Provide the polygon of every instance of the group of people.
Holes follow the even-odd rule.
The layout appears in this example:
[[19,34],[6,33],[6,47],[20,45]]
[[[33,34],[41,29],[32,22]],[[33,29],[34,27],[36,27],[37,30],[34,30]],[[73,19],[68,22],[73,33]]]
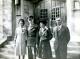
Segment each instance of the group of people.
[[[28,59],[36,59],[36,55],[37,56],[42,59],[51,59],[52,57],[52,53],[50,44],[50,40],[51,40],[53,36],[51,32],[50,28],[49,28],[46,26],[47,22],[45,21],[40,21],[39,26],[34,23],[34,17],[33,16],[29,16],[28,20],[29,24],[28,28],[26,28],[24,19],[20,19],[18,23],[20,25],[16,28],[15,33],[15,37],[14,38],[16,46],[16,54],[19,58],[20,59],[21,59],[22,56],[22,59],[26,58],[25,57],[26,52],[26,48],[27,46],[28,54]],[[54,46],[55,51],[56,59],[67,59],[67,45],[70,39],[70,35],[68,27],[64,24],[63,23],[61,19],[59,17],[56,21],[57,25],[55,30],[54,31],[55,35],[54,36],[55,39]]]

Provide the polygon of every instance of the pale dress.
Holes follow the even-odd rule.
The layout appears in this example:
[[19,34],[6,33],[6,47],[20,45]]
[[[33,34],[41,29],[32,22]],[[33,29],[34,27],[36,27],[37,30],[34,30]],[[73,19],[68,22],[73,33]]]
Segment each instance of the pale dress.
[[26,53],[26,38],[27,40],[26,36],[27,38],[26,31],[27,30],[23,31],[21,30],[24,28],[19,27],[17,28],[16,29],[15,36],[16,34],[15,43],[16,41],[16,46],[15,50],[16,48],[15,52],[16,50],[16,55],[25,55]]

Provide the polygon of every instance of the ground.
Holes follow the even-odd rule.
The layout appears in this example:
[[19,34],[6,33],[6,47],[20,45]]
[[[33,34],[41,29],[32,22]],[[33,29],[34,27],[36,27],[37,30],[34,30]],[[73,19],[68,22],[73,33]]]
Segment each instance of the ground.
[[[17,57],[15,56],[15,48],[14,48],[15,46],[14,46],[14,41],[9,41],[9,42],[5,43],[5,46],[0,48],[0,59],[17,59]],[[67,53],[68,53],[67,59],[80,59],[80,42],[71,42],[71,40],[68,45],[68,50]],[[50,42],[51,43],[52,53],[53,54],[53,59],[55,59],[55,53],[54,53],[54,38]],[[29,59],[27,58],[27,53],[26,53],[26,56],[25,59]],[[26,49],[26,52],[27,52],[27,49]],[[37,59],[40,59],[37,57]],[[27,47],[26,48],[27,48]]]

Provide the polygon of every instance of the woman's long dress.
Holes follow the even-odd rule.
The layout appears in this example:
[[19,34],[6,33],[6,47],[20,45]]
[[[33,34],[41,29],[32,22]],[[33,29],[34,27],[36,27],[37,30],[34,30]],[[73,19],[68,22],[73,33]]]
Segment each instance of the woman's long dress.
[[16,55],[25,55],[26,53],[26,42],[25,42],[27,38],[25,37],[27,37],[26,32],[26,30],[24,30],[24,31],[22,30],[26,28],[17,27],[19,28],[16,28],[16,35],[15,33],[16,39],[15,37],[16,45]]

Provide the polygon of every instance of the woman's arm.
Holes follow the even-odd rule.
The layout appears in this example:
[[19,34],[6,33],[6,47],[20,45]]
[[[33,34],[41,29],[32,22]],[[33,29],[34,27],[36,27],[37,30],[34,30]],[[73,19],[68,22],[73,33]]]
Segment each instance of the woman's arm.
[[14,41],[16,42],[17,34],[17,28],[15,31]]

